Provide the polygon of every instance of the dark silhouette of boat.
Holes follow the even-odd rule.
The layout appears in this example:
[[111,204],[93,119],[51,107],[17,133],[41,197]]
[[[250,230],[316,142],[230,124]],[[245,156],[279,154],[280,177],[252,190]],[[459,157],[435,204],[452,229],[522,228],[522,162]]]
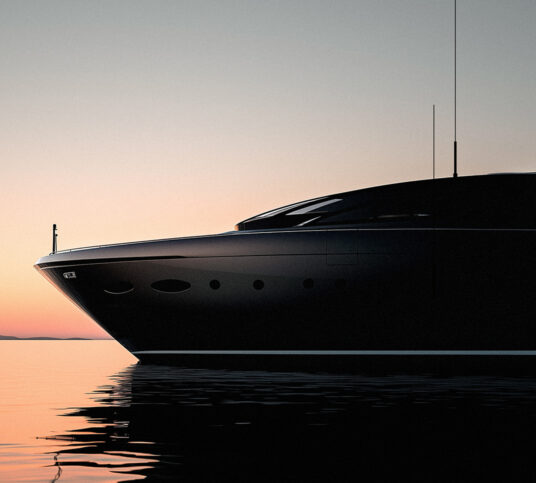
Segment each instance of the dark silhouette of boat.
[[531,351],[536,349],[534,280],[536,269],[536,173],[484,175],[416,181],[369,188],[312,199],[263,213],[239,223],[235,231],[216,235],[126,243],[62,251],[40,258],[35,267],[141,361],[163,360],[186,364],[254,361],[262,366],[266,361],[315,359],[345,361],[371,356],[444,354],[455,355],[459,350],[494,356],[501,351]]

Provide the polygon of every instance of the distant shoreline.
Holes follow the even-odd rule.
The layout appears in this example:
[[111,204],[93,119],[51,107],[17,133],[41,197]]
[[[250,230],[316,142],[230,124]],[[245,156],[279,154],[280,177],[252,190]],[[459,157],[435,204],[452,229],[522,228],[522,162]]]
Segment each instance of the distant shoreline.
[[48,337],[44,336],[38,337],[20,337],[12,336],[0,335],[0,340],[16,340],[20,341],[29,340],[58,340],[65,341],[69,340],[71,341],[76,340],[80,341],[97,340],[113,340],[111,339],[100,339],[80,338],[76,337],[68,338]]

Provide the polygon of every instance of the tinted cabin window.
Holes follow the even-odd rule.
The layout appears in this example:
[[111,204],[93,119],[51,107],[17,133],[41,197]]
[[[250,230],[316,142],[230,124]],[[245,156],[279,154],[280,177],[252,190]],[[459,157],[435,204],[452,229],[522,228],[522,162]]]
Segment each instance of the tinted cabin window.
[[338,197],[325,197],[294,204],[265,213],[244,221],[238,224],[239,229],[248,229],[281,228],[297,226],[308,223],[312,220],[326,214],[339,211],[345,208],[345,200]]
[[318,225],[361,224],[408,224],[422,226],[427,226],[431,224],[433,220],[433,213],[424,213],[400,212],[394,209],[381,211],[379,210],[367,210],[359,209],[337,214],[332,216],[324,217],[314,221],[313,224]]
[[386,226],[413,226],[418,227],[429,226],[433,225],[433,197],[427,190],[417,189],[403,189],[397,188],[385,188],[371,192],[360,193],[347,201],[347,208],[336,213],[325,215],[311,223],[315,225],[372,224]]
[[512,228],[536,228],[536,174],[516,175],[478,176],[419,181],[378,187],[333,195],[287,206],[241,222],[238,226],[240,230],[308,226],[347,225],[389,227],[409,227]]
[[342,201],[342,199],[331,199],[312,204],[299,209],[290,211],[291,212],[286,213],[286,216],[294,216],[307,214],[307,215],[323,213],[329,212],[337,209],[337,207],[329,206]]

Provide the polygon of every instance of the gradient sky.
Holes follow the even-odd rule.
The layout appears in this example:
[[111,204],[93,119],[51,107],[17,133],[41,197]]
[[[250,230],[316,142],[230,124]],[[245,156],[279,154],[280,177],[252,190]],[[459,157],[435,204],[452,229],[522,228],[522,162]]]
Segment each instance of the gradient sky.
[[[2,264],[0,274],[0,334],[99,337],[106,334],[31,267],[38,257],[49,253],[51,223],[59,224],[59,248],[227,231],[238,221],[263,211],[302,199],[379,184],[431,177],[432,103],[437,105],[437,172],[441,177],[451,175],[453,123],[453,0],[253,1],[14,1],[0,0],[0,215]],[[458,118],[459,174],[536,170],[536,89],[536,0],[458,0]]]

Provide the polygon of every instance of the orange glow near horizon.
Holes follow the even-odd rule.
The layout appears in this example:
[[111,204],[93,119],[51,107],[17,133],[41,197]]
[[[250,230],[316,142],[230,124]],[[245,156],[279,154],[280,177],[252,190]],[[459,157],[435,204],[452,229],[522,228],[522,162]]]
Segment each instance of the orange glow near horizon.
[[[136,359],[115,341],[46,341],[1,341],[0,360],[1,367],[9,367],[9,376],[3,380],[2,407],[0,414],[0,446],[14,449],[0,453],[0,480],[5,481],[53,481],[57,471],[53,457],[62,442],[53,438],[87,425],[87,420],[81,416],[58,417],[58,415],[71,412],[72,408],[92,406],[97,404],[88,393],[110,383],[110,377],[136,363]],[[123,478],[109,476],[107,467],[87,474],[85,469],[65,465],[63,478],[74,481],[119,481]],[[28,463],[33,459],[41,460],[36,464]]]
[[[107,339],[111,337],[102,329],[86,314],[43,278],[43,284],[37,283],[29,284],[28,293],[32,294],[31,300],[26,300],[23,306],[17,303],[22,298],[21,294],[14,290],[11,298],[2,304],[2,319],[0,323],[0,335],[23,337],[34,337],[45,336],[62,338],[77,337],[96,339]],[[36,271],[37,282],[41,282]]]

